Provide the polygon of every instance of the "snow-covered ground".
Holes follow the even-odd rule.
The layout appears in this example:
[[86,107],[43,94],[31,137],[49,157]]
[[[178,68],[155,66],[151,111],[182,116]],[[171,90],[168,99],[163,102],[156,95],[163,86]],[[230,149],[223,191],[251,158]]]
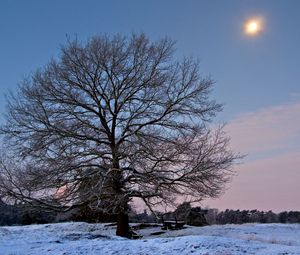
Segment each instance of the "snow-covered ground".
[[161,231],[159,227],[148,228],[137,231],[144,237],[138,240],[129,240],[115,236],[115,227],[104,224],[70,223],[62,223],[58,224],[35,225],[27,226],[0,227],[0,255],[42,255],[46,254],[59,255],[78,254],[99,255],[120,254],[125,255],[140,254],[167,254],[174,255],[178,254],[182,255],[187,254],[226,255],[249,254],[276,254],[281,255],[300,254],[300,224],[255,224],[233,225],[198,227],[188,227],[184,229],[176,231],[169,231],[159,236],[151,236],[150,234],[154,232]]

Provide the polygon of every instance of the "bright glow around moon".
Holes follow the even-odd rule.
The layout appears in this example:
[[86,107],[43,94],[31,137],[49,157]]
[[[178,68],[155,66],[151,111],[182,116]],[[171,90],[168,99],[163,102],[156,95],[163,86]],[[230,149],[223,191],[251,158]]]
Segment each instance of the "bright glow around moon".
[[261,33],[262,27],[262,21],[259,19],[249,19],[251,20],[247,20],[244,25],[244,32],[248,35],[253,35],[251,36],[257,35],[260,31]]

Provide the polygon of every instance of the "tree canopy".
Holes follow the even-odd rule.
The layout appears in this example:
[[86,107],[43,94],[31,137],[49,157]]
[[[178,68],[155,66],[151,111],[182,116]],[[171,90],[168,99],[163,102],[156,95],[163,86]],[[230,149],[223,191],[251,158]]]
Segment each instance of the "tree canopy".
[[232,165],[237,157],[228,146],[229,139],[220,127],[213,128],[209,125],[210,121],[222,107],[209,97],[213,84],[212,79],[200,76],[199,63],[189,57],[177,62],[174,57],[174,42],[167,38],[153,42],[143,34],[128,37],[116,36],[94,36],[85,43],[74,40],[69,41],[61,49],[60,55],[20,84],[19,91],[9,97],[6,121],[1,128],[10,157],[2,157],[1,164],[0,193],[5,197],[23,201],[48,208],[65,210],[80,206],[89,206],[99,208],[120,215],[117,234],[128,237],[128,222],[126,222],[128,205],[135,198],[141,199],[149,208],[161,203],[171,203],[182,196],[190,201],[199,201],[206,197],[217,197],[230,177]]

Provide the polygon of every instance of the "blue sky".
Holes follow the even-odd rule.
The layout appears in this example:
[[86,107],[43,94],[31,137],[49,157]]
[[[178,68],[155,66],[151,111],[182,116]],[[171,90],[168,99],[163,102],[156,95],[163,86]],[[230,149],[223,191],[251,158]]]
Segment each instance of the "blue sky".
[[[94,1],[90,0],[80,1],[61,1],[55,0],[49,1],[29,0],[25,1],[4,0],[0,1],[0,114],[5,112],[5,102],[3,94],[16,89],[18,82],[49,61],[51,57],[56,57],[59,51],[59,46],[65,42],[67,35],[72,37],[76,36],[82,41],[93,35],[105,33],[110,34],[120,33],[127,35],[133,32],[144,32],[151,38],[156,39],[167,36],[177,41],[176,57],[191,56],[199,58],[203,75],[210,75],[216,82],[213,98],[225,104],[224,110],[216,119],[230,123],[228,128],[233,140],[233,147],[249,155],[243,167],[238,168],[239,176],[245,183],[248,164],[259,164],[262,160],[287,161],[291,168],[290,172],[296,171],[297,158],[300,153],[299,145],[300,118],[298,108],[300,100],[300,23],[300,1],[296,0],[197,0],[188,0],[184,1],[168,0],[161,1],[157,0],[147,1],[134,0],[122,1]],[[248,37],[243,34],[243,24],[245,20],[254,16],[263,16],[265,21],[264,29],[260,35],[255,37]],[[293,196],[285,207],[300,209],[300,204],[295,204]],[[234,193],[224,206],[243,206],[239,204],[230,204]],[[270,209],[279,210],[284,206],[274,206],[266,204]],[[232,190],[237,193],[243,192],[234,188],[238,186],[234,181]],[[253,199],[253,205],[262,208],[263,202],[257,205]],[[250,177],[248,185],[255,186],[255,179],[250,182]],[[283,173],[278,170],[278,181]],[[287,178],[296,178],[287,172]],[[262,171],[267,168],[261,163]],[[290,155],[294,160],[285,159]],[[300,177],[297,171],[295,177]],[[292,189],[285,191],[292,193]]]
[[[107,33],[112,34],[117,33],[128,34],[132,32],[144,32],[153,39],[160,38],[166,35],[177,41],[177,57],[185,55],[199,57],[203,74],[212,76],[216,81],[216,88],[214,93],[217,100],[225,103],[226,107],[222,115],[226,121],[238,113],[284,102],[290,99],[291,94],[300,92],[299,84],[300,78],[299,66],[300,58],[300,31],[297,26],[300,22],[300,17],[298,13],[300,6],[300,1],[269,0],[271,1],[232,0],[222,1],[215,0],[199,1],[176,1],[172,0],[158,1],[140,1],[136,0],[122,1],[46,1],[30,0],[24,1],[2,0],[0,4],[0,29],[1,33],[0,48],[0,87],[5,91],[9,88],[13,89],[22,78],[46,63],[52,57],[57,55],[60,44],[66,42],[66,35],[75,36],[83,40],[95,34]],[[260,15],[266,18],[265,30],[260,36],[253,38],[246,38],[241,31],[244,20],[255,15]],[[3,109],[3,98],[1,97],[0,109]]]

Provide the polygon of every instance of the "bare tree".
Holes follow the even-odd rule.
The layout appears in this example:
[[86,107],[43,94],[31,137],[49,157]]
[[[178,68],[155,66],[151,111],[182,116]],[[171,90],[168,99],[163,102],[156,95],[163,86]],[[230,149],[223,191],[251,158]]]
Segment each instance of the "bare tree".
[[73,40],[62,47],[59,58],[50,62],[21,84],[18,93],[9,97],[6,123],[1,127],[11,159],[1,160],[0,192],[8,198],[12,198],[48,208],[66,210],[88,204],[118,215],[117,235],[129,237],[128,205],[133,199],[138,198],[145,202],[150,208],[160,203],[171,203],[182,196],[191,201],[198,201],[206,197],[215,197],[219,195],[231,174],[231,167],[237,157],[228,147],[228,139],[220,128],[210,129],[208,124],[212,117],[220,110],[221,106],[208,98],[213,84],[212,79],[200,77],[198,62],[186,58],[180,62],[173,61],[174,43],[167,38],[153,43],[144,34],[133,35],[129,38],[119,36],[111,37],[104,36],[91,38],[86,44]]

